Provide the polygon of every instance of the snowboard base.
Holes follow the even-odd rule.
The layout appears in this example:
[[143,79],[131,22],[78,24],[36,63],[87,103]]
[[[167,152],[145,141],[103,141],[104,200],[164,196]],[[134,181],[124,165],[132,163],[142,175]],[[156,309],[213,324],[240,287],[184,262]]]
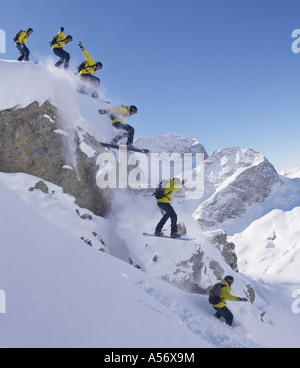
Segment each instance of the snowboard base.
[[185,237],[177,238],[173,238],[170,236],[163,236],[159,237],[154,235],[155,234],[143,233],[143,236],[150,237],[154,237],[158,239],[169,239],[176,240],[189,241],[193,241],[193,239],[189,238],[183,238]]
[[[132,147],[128,147],[127,145],[127,150],[129,151],[141,153],[145,153],[146,154],[150,152],[149,150],[145,149],[139,149]],[[118,145],[111,144],[100,142],[99,142],[101,145],[107,148],[110,148],[119,150],[122,146]]]
[[83,91],[84,90],[77,90],[78,93],[85,95],[91,98],[100,102],[101,102],[108,104],[112,104],[110,103],[112,102],[103,100],[99,97],[93,97],[91,93]]

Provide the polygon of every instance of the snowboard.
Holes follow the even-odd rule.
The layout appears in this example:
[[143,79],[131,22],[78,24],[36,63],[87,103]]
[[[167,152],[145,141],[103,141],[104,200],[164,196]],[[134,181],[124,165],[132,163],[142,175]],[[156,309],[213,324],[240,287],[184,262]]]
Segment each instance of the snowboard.
[[170,236],[164,236],[158,237],[153,234],[143,233],[143,236],[150,237],[154,237],[160,239],[169,239],[176,240],[189,241],[193,241],[193,239],[189,238],[183,238],[185,237],[177,238],[173,238]]
[[77,90],[78,93],[89,96],[90,97],[93,99],[103,103],[110,104],[112,103],[109,101],[102,100],[100,97],[93,97],[91,93],[85,92],[81,90]]
[[[146,154],[150,152],[149,150],[145,149],[140,149],[132,147],[127,147],[128,152],[129,151],[141,153],[145,153]],[[111,144],[100,142],[99,142],[101,145],[107,148],[117,149],[118,150],[120,149],[120,145]]]

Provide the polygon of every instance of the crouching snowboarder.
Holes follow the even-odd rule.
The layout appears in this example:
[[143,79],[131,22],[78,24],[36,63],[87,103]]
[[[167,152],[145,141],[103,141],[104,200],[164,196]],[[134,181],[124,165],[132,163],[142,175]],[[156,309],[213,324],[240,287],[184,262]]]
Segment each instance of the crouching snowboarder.
[[90,87],[92,91],[92,97],[94,98],[98,98],[99,96],[97,89],[99,88],[100,84],[100,79],[94,76],[93,74],[97,71],[101,70],[103,68],[103,64],[100,62],[95,62],[87,52],[81,42],[79,42],[79,46],[83,53],[86,59],[86,61],[82,62],[80,66],[78,68],[79,78],[83,81],[85,85],[82,89],[81,91],[82,93],[86,93],[86,87]]
[[214,286],[210,293],[209,300],[210,303],[216,311],[215,317],[220,320],[222,316],[226,321],[226,325],[232,326],[233,321],[234,317],[231,311],[226,307],[226,301],[248,302],[248,298],[242,298],[236,297],[231,294],[231,288],[234,282],[234,278],[231,276],[226,276],[224,280]]
[[183,184],[181,180],[177,178],[173,178],[162,182],[159,187],[154,194],[154,195],[157,200],[158,206],[164,214],[164,216],[156,227],[155,236],[160,237],[164,235],[162,231],[164,226],[169,219],[171,219],[171,237],[176,239],[182,236],[178,233],[177,220],[177,215],[174,209],[171,205],[171,201],[173,198],[175,192],[182,188]]
[[108,114],[111,120],[114,127],[119,131],[121,131],[121,134],[117,135],[110,144],[118,145],[121,139],[127,136],[127,141],[126,145],[133,148],[134,137],[135,131],[133,127],[129,125],[124,123],[129,117],[138,113],[138,110],[136,106],[125,106],[121,106],[112,108],[108,110],[100,110],[98,111],[101,115]]

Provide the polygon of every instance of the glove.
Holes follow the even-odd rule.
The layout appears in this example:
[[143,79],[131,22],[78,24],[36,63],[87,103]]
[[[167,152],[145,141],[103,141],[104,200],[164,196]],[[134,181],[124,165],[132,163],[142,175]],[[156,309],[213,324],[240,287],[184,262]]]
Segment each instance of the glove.
[[239,298],[238,296],[237,301],[242,302],[248,302],[248,299],[246,298]]
[[102,115],[107,114],[107,110],[101,110],[101,109],[97,112],[100,112],[98,113]]
[[81,50],[84,50],[84,46],[83,46],[82,42],[78,42],[80,43],[78,44]]
[[60,30],[63,34],[64,31],[64,27],[61,27]]

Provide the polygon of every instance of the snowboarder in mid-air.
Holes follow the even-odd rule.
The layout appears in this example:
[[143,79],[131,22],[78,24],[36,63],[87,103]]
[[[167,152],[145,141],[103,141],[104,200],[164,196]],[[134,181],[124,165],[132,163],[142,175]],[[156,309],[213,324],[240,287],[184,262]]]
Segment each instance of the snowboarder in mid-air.
[[215,317],[220,320],[222,316],[226,321],[226,325],[232,326],[233,321],[234,317],[231,311],[226,307],[226,301],[248,302],[248,298],[242,298],[236,297],[231,294],[231,288],[234,282],[234,278],[231,276],[226,276],[224,280],[214,286],[210,293],[209,301],[210,303],[216,311]]
[[64,63],[64,68],[67,69],[69,68],[70,56],[70,54],[64,50],[65,46],[69,43],[73,41],[73,39],[71,35],[66,36],[64,33],[64,27],[61,27],[60,31],[59,31],[57,36],[54,37],[50,43],[53,53],[61,59],[54,65],[57,67],[61,67]]
[[14,39],[15,44],[21,55],[20,56],[18,59],[18,61],[22,62],[23,60],[27,62],[29,62],[29,58],[30,52],[28,48],[26,47],[26,43],[28,39],[29,36],[33,33],[33,29],[31,28],[26,29],[28,30],[19,31],[16,35]]
[[136,106],[127,106],[121,105],[123,106],[116,107],[106,110],[99,110],[100,115],[108,114],[111,120],[114,127],[118,130],[122,131],[122,133],[115,137],[111,143],[113,145],[118,145],[121,139],[127,137],[127,141],[126,145],[133,148],[134,135],[135,131],[133,127],[129,125],[123,123],[131,116],[137,114],[138,110]]
[[175,192],[182,188],[183,182],[178,178],[174,178],[166,181],[162,181],[159,187],[156,191],[154,195],[157,200],[158,206],[164,214],[164,216],[156,227],[155,236],[160,237],[164,236],[162,231],[164,226],[169,219],[171,219],[171,238],[180,238],[181,234],[178,233],[177,220],[177,215],[174,209],[171,205],[171,201],[173,198]]
[[81,42],[79,42],[79,46],[83,53],[86,59],[86,61],[82,62],[80,66],[78,67],[78,71],[80,79],[84,82],[85,86],[83,87],[82,88],[80,92],[84,93],[88,93],[86,89],[92,88],[92,97],[94,98],[98,98],[99,96],[97,89],[99,88],[100,84],[100,79],[94,76],[95,71],[101,70],[103,68],[103,64],[100,62],[95,62],[90,56],[85,49]]

